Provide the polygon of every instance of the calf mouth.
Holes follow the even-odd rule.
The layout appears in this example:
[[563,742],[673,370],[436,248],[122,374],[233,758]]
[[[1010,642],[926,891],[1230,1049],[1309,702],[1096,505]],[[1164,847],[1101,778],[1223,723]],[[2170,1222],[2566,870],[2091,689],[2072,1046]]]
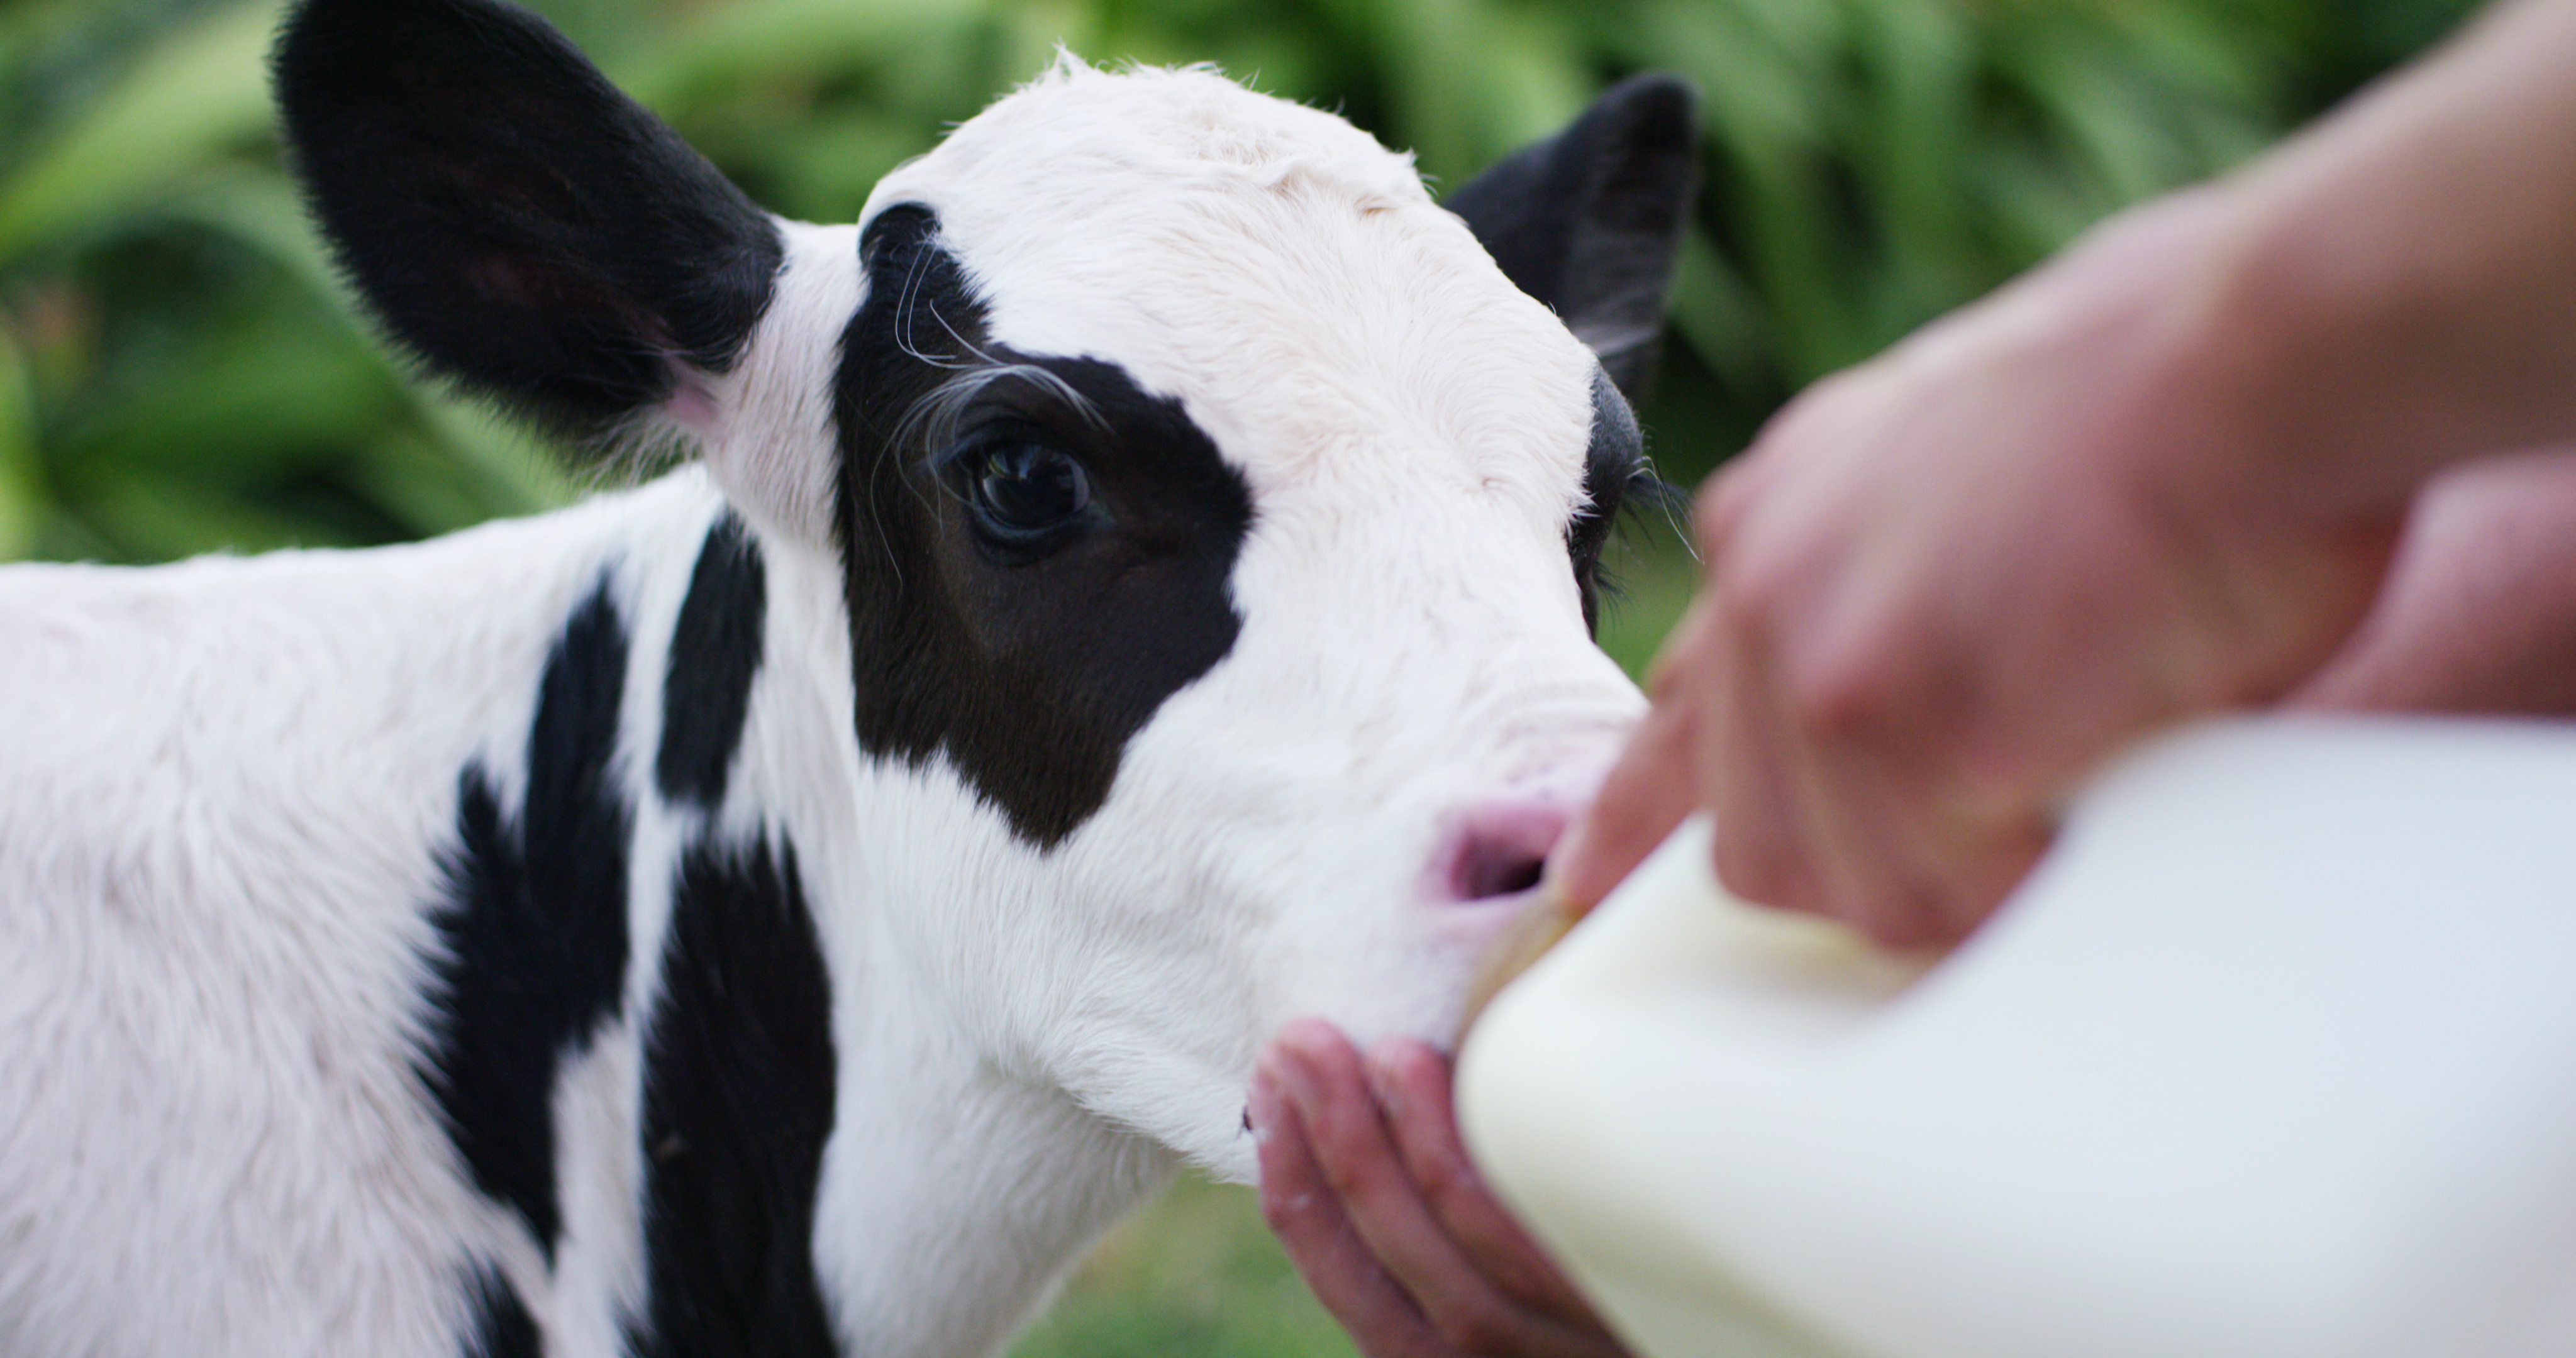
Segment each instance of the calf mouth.
[[1453,1048],[1461,1044],[1499,993],[1534,965],[1574,928],[1584,915],[1563,893],[1543,883],[1530,900],[1483,950],[1471,975]]

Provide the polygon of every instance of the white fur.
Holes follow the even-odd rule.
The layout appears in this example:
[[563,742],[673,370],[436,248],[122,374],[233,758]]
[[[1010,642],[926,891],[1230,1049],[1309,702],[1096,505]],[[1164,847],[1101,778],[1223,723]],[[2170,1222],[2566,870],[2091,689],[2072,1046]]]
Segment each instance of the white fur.
[[[654,710],[676,607],[705,527],[728,500],[755,524],[769,568],[768,647],[719,829],[793,839],[832,974],[839,1094],[813,1248],[836,1327],[853,1353],[973,1355],[1004,1343],[1083,1246],[1185,1157],[1237,1181],[1254,1172],[1242,1094],[1259,1039],[1288,1016],[1323,1013],[1359,1034],[1448,1034],[1471,955],[1499,918],[1425,893],[1427,867],[1460,808],[1513,781],[1599,764],[1642,702],[1585,636],[1563,543],[1589,430],[1592,358],[1546,310],[1513,288],[1409,167],[1343,122],[1195,71],[1104,74],[1068,60],[888,178],[870,203],[928,202],[988,302],[992,337],[1024,353],[1105,358],[1186,408],[1252,488],[1256,517],[1230,581],[1243,629],[1224,660],[1167,701],[1127,748],[1108,802],[1053,852],[1033,850],[948,767],[868,759],[854,740],[851,647],[831,526],[831,378],[842,328],[861,299],[855,228],[792,227],[780,292],[737,368],[691,388],[707,465],[558,514],[383,551],[204,560],[146,572],[22,566],[0,576],[0,727],[11,734],[0,806],[0,1355],[454,1355],[469,1261],[499,1259],[561,1358],[615,1353],[617,1314],[641,1293],[636,1033],[629,1019],[560,1079],[555,1101],[567,1236],[551,1273],[515,1218],[474,1193],[414,1072],[440,849],[451,841],[458,769],[480,759],[515,798],[537,674],[563,617],[605,568],[633,636],[629,712]],[[654,994],[670,863],[702,813],[663,805],[648,784],[655,732],[631,721],[619,769],[637,807],[629,1015]]]

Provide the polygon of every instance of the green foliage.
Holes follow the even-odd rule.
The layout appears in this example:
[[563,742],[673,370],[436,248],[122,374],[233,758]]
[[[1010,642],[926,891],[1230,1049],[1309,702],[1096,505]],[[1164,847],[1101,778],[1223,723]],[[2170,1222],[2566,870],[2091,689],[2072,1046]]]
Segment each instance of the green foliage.
[[1011,1350],[1011,1358],[1144,1358],[1147,1354],[1194,1358],[1349,1358],[1353,1347],[1306,1289],[1265,1229],[1251,1191],[1212,1184],[1193,1175],[1111,1232],[1079,1269],[1063,1296]]
[[0,553],[146,561],[208,550],[395,541],[542,507],[563,497],[561,480],[527,441],[440,394],[415,387],[385,358],[343,296],[274,157],[263,60],[277,4],[136,3],[117,5],[23,4],[0,19],[0,61],[12,75],[0,156],[0,339],[12,352],[0,380],[22,400],[1,399],[0,486]]
[[[1283,0],[553,0],[539,6],[766,203],[793,216],[846,221],[880,174],[1046,62],[1059,39],[1096,60],[1213,61],[1280,94],[1342,109],[1448,183],[1558,124],[1609,78],[1646,66],[1680,70],[1706,91],[1709,192],[1672,304],[1678,343],[1650,423],[1667,470],[1692,478],[1733,447],[1790,391],[1991,286],[2118,205],[2226,167],[2457,20],[2461,0]],[[9,0],[0,29],[0,553],[145,561],[214,548],[374,542],[416,536],[559,501],[569,489],[520,436],[402,375],[369,339],[296,212],[269,135],[261,58],[278,0]]]

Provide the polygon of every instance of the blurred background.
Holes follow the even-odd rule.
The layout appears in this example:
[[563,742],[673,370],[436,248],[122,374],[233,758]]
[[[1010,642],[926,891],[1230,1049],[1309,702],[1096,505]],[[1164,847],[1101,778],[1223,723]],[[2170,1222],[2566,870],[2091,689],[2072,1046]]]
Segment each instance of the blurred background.
[[[1562,123],[1605,83],[1641,68],[1677,70],[1703,90],[1708,182],[1673,294],[1664,374],[1642,413],[1659,467],[1677,485],[1694,485],[1793,391],[1993,286],[2125,203],[2229,168],[2448,31],[2474,6],[2467,0],[537,0],[542,11],[769,208],[815,221],[851,220],[877,177],[1043,65],[1059,40],[1094,61],[1213,62],[1264,90],[1341,111],[1449,185]],[[534,443],[476,408],[414,383],[374,344],[309,232],[276,160],[262,71],[275,0],[0,0],[0,557],[147,563],[200,552],[392,542],[549,507],[578,492]],[[1350,1353],[1268,1239],[1245,1191],[1187,1181],[1103,1243],[1016,1358],[1152,1353],[1277,1357]],[[1606,620],[1605,645],[1635,670],[1687,598],[1692,565],[1668,518],[1647,515],[1613,558],[1627,589]]]

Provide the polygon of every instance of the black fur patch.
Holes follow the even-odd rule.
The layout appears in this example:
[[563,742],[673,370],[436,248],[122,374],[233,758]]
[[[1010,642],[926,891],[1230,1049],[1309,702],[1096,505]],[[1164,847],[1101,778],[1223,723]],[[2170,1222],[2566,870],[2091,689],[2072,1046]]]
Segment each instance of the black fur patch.
[[643,1136],[647,1181],[645,1237],[649,1294],[646,1317],[630,1327],[629,1346],[638,1358],[761,1354],[784,1358],[830,1358],[836,1352],[812,1259],[812,1234],[823,1150],[833,1123],[836,1065],[830,1027],[830,981],[791,845],[773,849],[765,838],[738,853],[694,845],[679,867],[674,909],[664,951],[662,988],[647,1038]]
[[678,617],[665,677],[662,736],[656,763],[657,784],[665,797],[713,810],[723,799],[731,762],[742,735],[753,681],[762,657],[766,566],[742,519],[727,511],[708,533]]
[[[885,209],[867,228],[861,248],[871,290],[846,332],[835,400],[845,465],[837,504],[848,569],[859,739],[869,752],[920,763],[941,750],[1026,841],[1051,848],[1105,801],[1126,742],[1171,694],[1206,672],[1229,651],[1240,628],[1227,581],[1253,515],[1248,489],[1177,401],[1146,395],[1117,366],[1092,359],[1019,355],[987,341],[982,308],[926,207],[906,204]],[[1002,558],[978,544],[964,509],[933,470],[942,452],[990,427],[1061,450],[1082,465],[1093,496],[1091,515],[1061,546],[1034,560]],[[1002,374],[941,419],[919,419],[921,402],[946,382],[995,363],[1032,365],[1053,381]]]
[[628,657],[627,636],[604,583],[571,615],[546,664],[529,742],[526,801],[515,821],[504,817],[487,771],[469,766],[460,780],[459,847],[448,867],[447,901],[432,917],[445,948],[436,965],[439,1012],[432,1023],[424,1073],[479,1190],[518,1211],[549,1259],[561,1232],[551,1107],[558,1067],[618,1011],[628,955],[627,884],[631,815],[610,780]]
[[1593,409],[1592,434],[1587,450],[1583,486],[1589,503],[1568,525],[1567,542],[1588,629],[1597,632],[1601,586],[1601,558],[1620,511],[1632,495],[1642,489],[1652,494],[1663,487],[1646,460],[1641,432],[1628,402],[1604,372],[1596,372],[1592,392]]
[[1558,136],[1515,152],[1448,196],[1444,205],[1466,221],[1512,282],[1553,309],[1593,350],[1621,391],[1636,395],[1651,376],[1661,327],[1664,296],[1699,180],[1694,91],[1669,75],[1632,76],[1603,94]]
[[515,1289],[495,1269],[486,1266],[475,1271],[467,1285],[472,1295],[473,1327],[463,1351],[464,1358],[542,1358],[543,1344],[533,1318]]
[[784,252],[776,224],[665,125],[622,93],[544,21],[502,0],[305,0],[286,21],[272,64],[284,135],[312,212],[344,269],[395,338],[435,371],[567,433],[593,437],[676,391],[675,358],[711,372],[728,367],[769,301]]

